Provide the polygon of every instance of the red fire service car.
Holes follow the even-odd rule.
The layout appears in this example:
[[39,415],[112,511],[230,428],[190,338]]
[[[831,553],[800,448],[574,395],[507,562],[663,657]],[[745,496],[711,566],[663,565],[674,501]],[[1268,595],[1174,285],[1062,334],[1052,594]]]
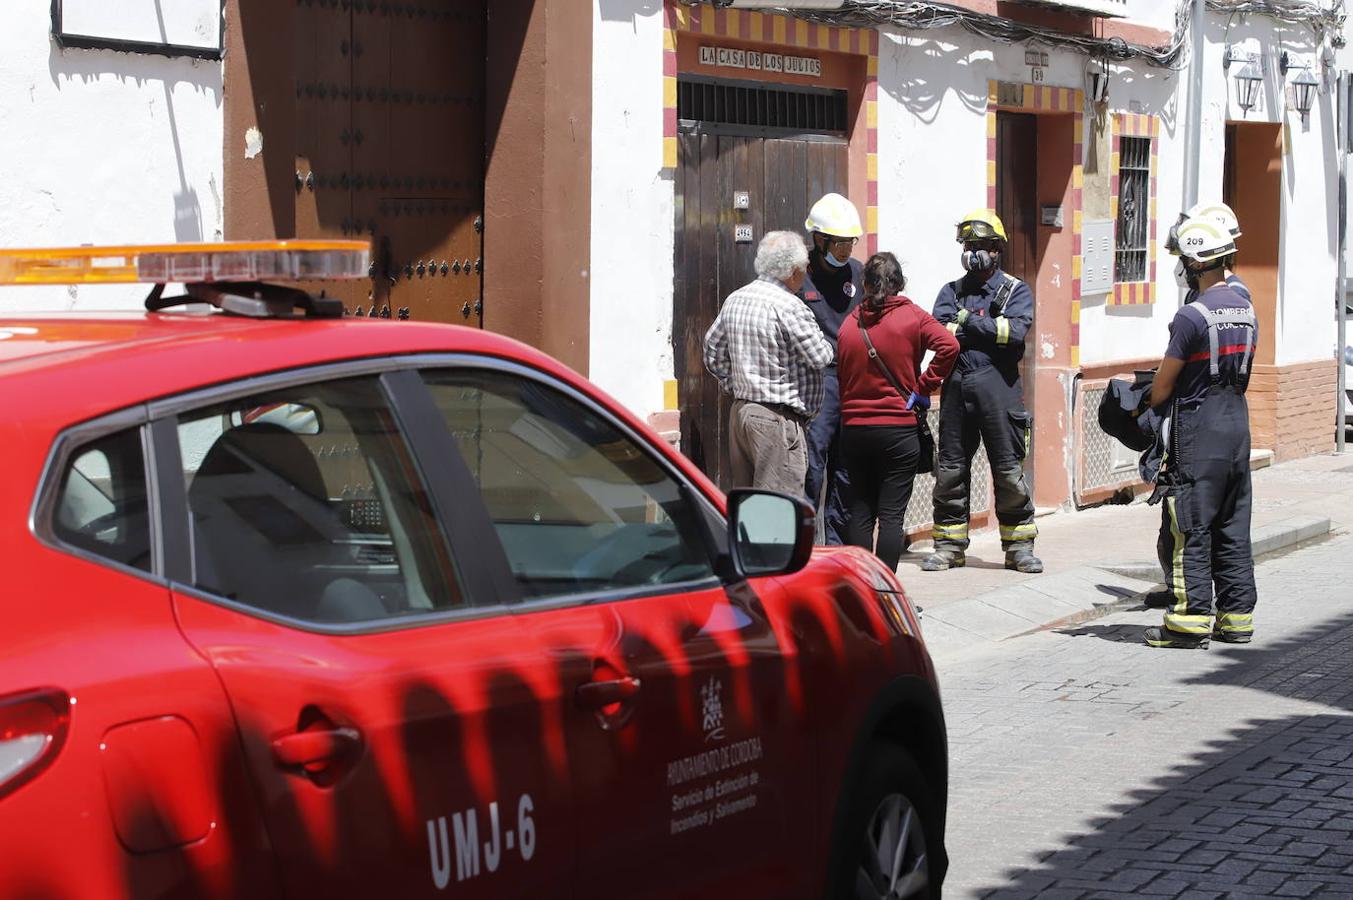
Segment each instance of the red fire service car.
[[873,556],[856,549],[813,549],[813,514],[800,499],[745,489],[724,495],[691,464],[595,386],[532,348],[476,329],[405,321],[343,318],[341,305],[296,283],[366,275],[368,247],[360,242],[294,242],[0,252],[0,283],[147,282],[147,313],[0,316],[0,562],[0,898],[681,897],[938,897],[945,870],[946,736],[933,668],[903,586]]

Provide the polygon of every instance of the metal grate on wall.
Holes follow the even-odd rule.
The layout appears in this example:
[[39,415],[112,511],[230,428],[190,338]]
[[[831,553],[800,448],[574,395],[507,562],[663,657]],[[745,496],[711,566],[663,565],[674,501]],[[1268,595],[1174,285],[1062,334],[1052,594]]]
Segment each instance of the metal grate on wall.
[[[934,474],[917,474],[913,484],[913,492],[903,524],[908,531],[917,530],[933,523]],[[974,457],[971,468],[970,491],[970,513],[975,514],[987,511],[990,505],[991,484],[990,471],[985,452],[979,451]],[[928,420],[932,431],[936,436],[939,432],[939,410],[933,407],[928,414]]]
[[845,90],[816,89],[748,82],[680,78],[678,82],[677,119],[708,124],[777,129],[795,132],[845,134],[848,128],[848,96]]
[[1123,137],[1120,144],[1119,183],[1119,204],[1115,261],[1115,280],[1120,283],[1145,281],[1147,276],[1148,247],[1150,164],[1151,138]]
[[1112,489],[1133,485],[1141,481],[1135,454],[1118,452],[1118,441],[1105,433],[1098,423],[1098,408],[1107,389],[1104,385],[1082,388],[1078,400],[1078,409],[1080,432],[1080,444],[1078,451],[1081,457],[1077,496],[1099,489]]

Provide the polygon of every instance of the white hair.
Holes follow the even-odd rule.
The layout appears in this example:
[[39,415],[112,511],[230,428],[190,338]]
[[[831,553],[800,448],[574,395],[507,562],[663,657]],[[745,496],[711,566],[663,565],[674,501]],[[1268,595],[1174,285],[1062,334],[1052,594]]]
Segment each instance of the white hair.
[[806,271],[808,264],[808,253],[803,237],[796,232],[786,231],[772,231],[765,234],[758,246],[754,264],[754,270],[758,276],[772,278],[782,282],[790,280],[798,270]]

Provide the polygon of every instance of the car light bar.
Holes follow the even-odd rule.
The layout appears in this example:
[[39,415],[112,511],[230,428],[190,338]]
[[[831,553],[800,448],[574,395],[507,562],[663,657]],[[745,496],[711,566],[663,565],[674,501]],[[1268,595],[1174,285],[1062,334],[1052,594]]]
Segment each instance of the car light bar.
[[188,283],[329,280],[368,277],[370,246],[364,241],[319,240],[286,240],[280,241],[200,243],[130,246],[21,249],[0,249],[0,284]]

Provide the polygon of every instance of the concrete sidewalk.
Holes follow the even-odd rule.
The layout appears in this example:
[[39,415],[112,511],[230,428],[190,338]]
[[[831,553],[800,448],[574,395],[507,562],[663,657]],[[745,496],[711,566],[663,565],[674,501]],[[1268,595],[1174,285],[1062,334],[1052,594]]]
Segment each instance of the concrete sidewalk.
[[[1040,533],[1035,550],[1045,563],[1043,575],[1025,575],[1005,570],[998,536],[994,528],[975,533],[966,568],[938,573],[923,573],[918,566],[930,548],[923,542],[902,558],[898,571],[912,601],[923,608],[922,625],[933,656],[946,658],[1057,622],[1089,617],[1130,604],[1132,598],[1160,583],[1160,571],[1155,559],[1161,509],[1139,500],[1131,504],[1052,514],[1038,519]],[[1253,534],[1257,555],[1281,551],[1353,525],[1353,455],[1312,457],[1255,471]]]

